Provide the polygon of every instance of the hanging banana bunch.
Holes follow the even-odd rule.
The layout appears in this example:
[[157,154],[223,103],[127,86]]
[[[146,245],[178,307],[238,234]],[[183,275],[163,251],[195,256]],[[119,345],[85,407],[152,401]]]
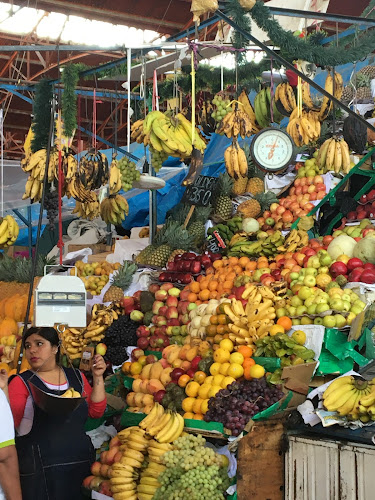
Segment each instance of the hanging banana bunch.
[[248,169],[248,165],[245,151],[239,146],[237,139],[234,139],[231,146],[230,146],[225,150],[224,157],[226,169],[229,175],[233,178],[237,180],[241,177],[247,177]]
[[225,116],[220,123],[217,132],[220,135],[225,135],[229,138],[236,138],[240,135],[241,138],[249,137],[255,133],[259,132],[259,128],[257,126],[255,122],[252,122],[248,114],[243,111],[238,109],[237,102],[236,105],[236,109],[225,115]]
[[112,160],[110,165],[109,182],[109,190],[110,194],[115,194],[122,189],[122,181],[121,172],[118,166],[118,162],[116,158],[117,157],[117,153],[113,153]]
[[79,177],[82,184],[86,189],[91,190],[99,189],[103,185],[108,184],[108,177],[109,173],[108,168],[108,161],[105,155],[95,149],[91,149],[85,155],[81,157],[79,164]]
[[[339,100],[341,99],[343,91],[343,79],[340,73],[334,71],[334,77],[332,77],[331,73],[328,73],[325,83],[325,90]],[[319,119],[322,123],[328,116],[333,106],[332,101],[328,97],[324,96],[322,105],[320,109],[319,115]]]
[[297,104],[293,89],[293,87],[288,83],[284,83],[278,85],[275,92],[275,102],[277,110],[284,116],[289,116],[292,112],[297,106]]

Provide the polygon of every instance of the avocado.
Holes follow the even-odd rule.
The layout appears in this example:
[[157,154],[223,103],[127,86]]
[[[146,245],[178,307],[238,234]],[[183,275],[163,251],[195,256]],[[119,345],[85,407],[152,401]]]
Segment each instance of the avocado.
[[144,313],[148,313],[146,312],[152,311],[153,304],[155,300],[153,294],[147,291],[142,291],[140,295],[140,303],[141,311]]

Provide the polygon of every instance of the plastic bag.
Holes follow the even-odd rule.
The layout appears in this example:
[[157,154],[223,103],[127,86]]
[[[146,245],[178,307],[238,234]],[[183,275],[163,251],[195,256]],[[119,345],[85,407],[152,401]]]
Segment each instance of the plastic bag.
[[251,10],[254,6],[256,2],[256,0],[239,0],[239,3],[243,9],[247,10]]
[[191,11],[193,14],[193,21],[197,23],[199,26],[200,22],[200,16],[208,12],[210,12],[214,11],[218,9],[218,1],[216,0],[192,0]]

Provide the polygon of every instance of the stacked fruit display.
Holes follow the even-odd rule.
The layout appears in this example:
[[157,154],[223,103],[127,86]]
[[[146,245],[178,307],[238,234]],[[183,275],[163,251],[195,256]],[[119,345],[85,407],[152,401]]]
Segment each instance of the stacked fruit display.
[[280,386],[270,385],[263,376],[262,378],[249,380],[236,381],[219,391],[214,398],[210,399],[208,406],[208,410],[203,419],[208,422],[213,421],[223,423],[224,426],[232,435],[237,436],[241,433],[250,419],[256,414],[266,409],[281,399],[284,395]]
[[341,229],[337,229],[332,233],[335,238],[341,234],[346,234],[351,237],[358,241],[366,236],[370,231],[375,231],[375,227],[369,219],[362,219],[358,225],[350,226],[345,226],[346,219],[343,224]]
[[363,220],[368,218],[375,219],[375,190],[373,189],[368,193],[360,198],[359,203],[356,208],[356,210],[348,213],[347,216],[348,221]]
[[358,377],[350,376],[344,376],[336,379],[328,386],[323,395],[323,400],[324,406],[328,411],[337,412],[340,417],[345,417],[349,420],[360,420],[365,423],[375,419],[375,379],[366,381]]
[[233,236],[229,244],[227,255],[236,257],[247,256],[251,257],[270,256],[275,256],[278,252],[278,248],[284,244],[284,238],[280,230],[276,230],[269,234],[264,231],[259,231],[256,235],[257,239],[256,241],[252,241],[247,234],[239,233]]
[[197,275],[207,268],[212,266],[213,261],[221,258],[220,254],[213,254],[209,252],[201,255],[198,255],[192,252],[176,253],[174,251],[166,266],[167,271],[159,273],[158,279],[162,282],[169,281],[180,284],[189,284],[193,279],[193,275]]
[[229,486],[230,482],[227,473],[227,458],[219,454],[210,447],[205,446],[206,440],[201,436],[187,435],[181,437],[174,441],[172,450],[167,452],[161,456],[161,462],[167,466],[157,479],[161,484],[153,496],[154,500],[164,500],[167,498],[178,498],[182,500],[189,500],[193,498],[209,500],[224,500],[226,490]]
[[330,266],[330,271],[331,275],[338,278],[341,277],[345,278],[349,282],[360,282],[370,284],[375,284],[375,264],[369,263],[365,263],[360,259],[355,257],[350,259],[345,263],[339,260],[338,260]]
[[307,349],[304,345],[306,341],[306,334],[301,330],[296,330],[290,337],[284,333],[276,333],[276,335],[271,336],[260,339],[255,342],[257,348],[253,356],[274,357],[280,358],[281,362],[281,367],[288,366],[292,366],[305,363],[313,362],[315,358],[315,354],[313,350]]

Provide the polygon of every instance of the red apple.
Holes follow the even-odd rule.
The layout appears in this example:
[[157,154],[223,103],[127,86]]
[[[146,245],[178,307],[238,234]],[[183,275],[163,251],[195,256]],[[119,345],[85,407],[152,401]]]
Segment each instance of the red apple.
[[177,381],[180,377],[180,376],[184,374],[186,372],[183,369],[179,368],[175,368],[171,373],[171,378],[173,381]]
[[[155,294],[155,299],[156,301],[160,301],[165,302],[168,296],[168,294],[167,290],[163,289],[159,289]],[[165,283],[161,286],[163,286],[167,283]]]
[[357,282],[361,281],[361,276],[364,270],[363,268],[357,268],[351,272],[348,277],[348,280],[351,282]]
[[148,337],[150,334],[150,329],[146,326],[145,325],[141,325],[141,326],[137,328],[136,333],[137,337]]
[[375,271],[371,269],[365,269],[362,273],[360,277],[360,281],[364,283],[370,284],[374,284],[375,282]]
[[199,356],[195,356],[191,362],[191,366],[190,368],[195,371],[194,372],[198,370],[198,368],[199,362],[203,359]]
[[163,283],[163,285],[161,285],[160,289],[163,290],[168,291],[170,289],[174,287],[173,283]]
[[348,271],[348,269],[346,265],[342,262],[335,262],[330,266],[329,271],[332,277],[335,278],[340,275],[346,275]]
[[161,403],[166,393],[166,391],[164,390],[158,390],[154,395],[154,401],[158,403]]
[[166,313],[166,314],[167,319],[173,319],[178,318],[178,311],[176,307],[168,307]]
[[149,291],[154,294],[160,289],[160,286],[157,284],[150,284],[149,287]]
[[[175,296],[169,295],[166,301],[166,306],[171,307],[177,307],[179,302],[177,296]],[[176,289],[178,290],[177,287]],[[173,290],[172,288],[171,290]]]
[[152,364],[156,362],[158,362],[158,358],[153,354],[149,354],[148,356],[147,354],[146,360],[146,364]]
[[133,306],[134,304],[134,298],[130,296],[124,296],[124,297],[121,302],[123,308],[126,308],[128,306]]
[[172,326],[170,327],[176,326],[180,326],[180,322],[178,318],[172,318],[167,320],[167,327]]
[[180,294],[180,300],[183,301],[187,301],[188,295],[189,297],[190,291],[188,290],[182,290]]
[[166,317],[166,315],[168,308],[166,305],[161,306],[158,312],[158,316],[162,316]]
[[135,302],[140,302],[140,300],[142,292],[143,291],[139,290],[137,291],[133,294],[133,298]]
[[357,258],[351,258],[347,263],[347,269],[350,271],[354,270],[354,269],[359,267],[363,267],[363,263],[361,259]]
[[144,356],[144,350],[140,349],[141,348],[136,348],[132,350],[131,357],[133,361],[136,361],[139,357]]
[[139,337],[137,341],[137,347],[143,350],[144,350],[148,349],[150,342],[148,337]]
[[91,474],[94,476],[99,476],[100,474],[101,465],[102,465],[98,460],[91,465]]

